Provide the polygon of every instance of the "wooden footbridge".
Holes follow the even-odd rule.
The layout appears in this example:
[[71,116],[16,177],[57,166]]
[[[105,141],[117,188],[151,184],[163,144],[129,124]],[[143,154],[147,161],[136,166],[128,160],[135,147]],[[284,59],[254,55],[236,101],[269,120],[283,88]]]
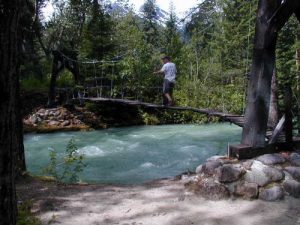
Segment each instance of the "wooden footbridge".
[[208,109],[203,109],[185,106],[169,106],[161,105],[150,103],[143,102],[135,100],[120,99],[110,98],[84,98],[82,99],[86,101],[97,102],[106,102],[117,103],[127,105],[142,106],[146,108],[161,109],[171,110],[188,111],[194,112],[207,115],[209,117],[219,117],[222,121],[229,122],[238,126],[243,127],[244,121],[244,116],[242,115],[218,112],[214,110]]
[[[108,102],[121,104],[125,105],[140,106],[147,108],[160,109],[170,110],[189,111],[197,113],[203,114],[209,117],[219,117],[222,121],[231,123],[236,125],[240,127],[244,127],[244,115],[233,114],[220,112],[210,109],[205,109],[197,108],[186,106],[168,106],[144,102],[136,100],[120,99],[114,98],[92,97],[90,98],[82,98],[82,100],[93,102]],[[285,136],[282,132],[282,127],[274,128],[268,125],[268,130],[266,135],[266,139],[271,143],[280,142],[285,142]],[[284,122],[284,117],[281,121],[282,125]]]

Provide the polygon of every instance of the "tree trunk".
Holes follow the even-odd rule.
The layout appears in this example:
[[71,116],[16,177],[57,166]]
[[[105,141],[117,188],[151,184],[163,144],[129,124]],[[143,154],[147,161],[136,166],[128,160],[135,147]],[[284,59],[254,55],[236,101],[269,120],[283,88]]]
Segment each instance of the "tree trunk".
[[291,87],[286,87],[284,98],[285,110],[285,114],[286,118],[285,123],[285,135],[287,147],[290,150],[292,150],[293,146],[293,125],[292,118],[293,120],[292,113],[292,100],[291,102],[292,96],[292,91]]
[[271,83],[275,62],[275,53],[277,37],[279,31],[294,11],[295,7],[298,2],[295,0],[291,0],[283,3],[281,0],[259,0],[258,11],[256,22],[255,40],[254,42],[253,59],[248,88],[248,96],[245,117],[245,124],[243,128],[242,139],[242,144],[257,148],[258,147],[265,147],[265,138],[267,127],[271,89]]
[[273,128],[275,128],[279,121],[278,108],[278,86],[276,76],[276,71],[274,68],[274,70],[271,83],[271,95],[270,108],[269,112],[268,125],[272,127]]
[[48,97],[48,101],[47,105],[50,106],[56,105],[55,104],[55,92],[57,75],[64,69],[65,65],[62,63],[63,61],[60,56],[60,53],[56,51],[53,51],[52,71],[51,76],[49,90]]
[[[296,75],[297,79],[297,93],[299,97],[300,89],[300,49],[296,49],[296,69],[297,77]],[[297,121],[298,119],[298,134],[300,134],[300,104],[299,99],[297,99],[298,110]],[[298,41],[300,41],[299,39]]]
[[18,63],[20,41],[19,26],[19,22],[22,0],[11,0],[9,1],[2,1],[0,4],[0,66],[0,119],[0,225],[12,225],[16,224],[17,210],[16,204],[15,181],[15,165],[20,147],[22,146],[20,133],[22,133],[20,125],[20,117],[18,85],[19,79],[19,61]]

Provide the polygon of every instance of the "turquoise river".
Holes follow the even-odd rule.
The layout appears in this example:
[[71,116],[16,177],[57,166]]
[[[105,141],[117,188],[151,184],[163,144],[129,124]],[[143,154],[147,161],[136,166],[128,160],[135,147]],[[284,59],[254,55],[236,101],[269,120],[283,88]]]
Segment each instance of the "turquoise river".
[[228,144],[239,143],[241,135],[241,128],[230,124],[223,124],[197,125],[174,125],[152,126],[139,126],[123,128],[116,128],[87,132],[65,132],[45,134],[27,134],[24,141],[27,166],[29,171],[33,174],[38,175],[42,175],[43,168],[49,163],[49,152],[52,148],[58,151],[58,157],[63,156],[68,141],[73,138],[80,153],[84,154],[84,161],[86,165],[83,172],[80,174],[80,178],[83,182],[109,184],[138,184],[156,179],[172,177],[187,171],[194,171],[197,166],[202,163],[209,157],[215,155],[222,155],[226,154]]

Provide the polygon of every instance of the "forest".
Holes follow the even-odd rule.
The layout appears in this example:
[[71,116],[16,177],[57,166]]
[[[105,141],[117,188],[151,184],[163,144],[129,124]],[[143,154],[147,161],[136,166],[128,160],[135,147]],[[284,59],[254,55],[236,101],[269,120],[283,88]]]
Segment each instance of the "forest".
[[[159,9],[153,0],[146,1],[138,14],[127,1],[118,1],[114,3],[109,1],[69,0],[71,1],[53,1],[54,13],[51,17],[45,18],[43,8],[48,1],[39,1],[33,2],[24,15],[23,26],[24,41],[21,74],[21,89],[28,90],[47,90],[51,81],[51,73],[57,73],[57,87],[66,88],[83,89],[90,83],[97,83],[97,79],[102,78],[104,82],[108,80],[114,80],[113,90],[103,90],[104,94],[115,97],[121,96],[121,84],[126,86],[128,97],[141,99],[147,102],[160,102],[160,93],[161,79],[153,75],[153,71],[161,67],[160,58],[164,55],[169,55],[177,66],[178,71],[176,88],[174,93],[178,105],[215,109],[223,112],[244,113],[247,83],[252,57],[253,42],[257,1],[230,1],[206,0],[196,6],[182,19],[178,19],[172,3],[164,21],[159,21]],[[278,100],[280,107],[285,86],[291,84],[293,88],[293,102],[296,111],[298,107],[299,79],[299,28],[296,18],[292,17],[280,33],[277,51],[276,80],[274,88],[279,90]],[[60,63],[67,64],[59,66],[53,65],[60,56]]]

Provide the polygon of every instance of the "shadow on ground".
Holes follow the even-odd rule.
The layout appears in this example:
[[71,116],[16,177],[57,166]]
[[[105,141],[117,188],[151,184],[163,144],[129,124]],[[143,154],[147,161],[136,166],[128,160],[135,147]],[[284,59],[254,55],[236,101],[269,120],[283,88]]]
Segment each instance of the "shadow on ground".
[[212,201],[206,200],[185,191],[184,186],[180,181],[163,180],[143,185],[133,186],[86,185],[57,185],[52,182],[44,182],[31,178],[27,178],[18,183],[18,195],[20,201],[32,200],[34,204],[32,209],[35,214],[46,224],[83,225],[196,225],[263,225],[275,225],[279,224],[290,225],[300,225],[300,199],[288,198],[279,202],[265,202],[258,200],[253,201],[239,200],[234,200]]

